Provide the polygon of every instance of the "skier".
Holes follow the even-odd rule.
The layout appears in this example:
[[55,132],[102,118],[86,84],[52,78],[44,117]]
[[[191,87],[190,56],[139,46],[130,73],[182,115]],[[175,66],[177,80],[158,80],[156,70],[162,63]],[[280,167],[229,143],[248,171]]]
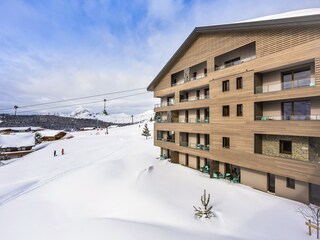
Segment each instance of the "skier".
[[54,157],[56,157],[57,156],[56,151],[55,149],[54,151]]
[[61,151],[61,154],[64,155],[64,149],[62,147]]

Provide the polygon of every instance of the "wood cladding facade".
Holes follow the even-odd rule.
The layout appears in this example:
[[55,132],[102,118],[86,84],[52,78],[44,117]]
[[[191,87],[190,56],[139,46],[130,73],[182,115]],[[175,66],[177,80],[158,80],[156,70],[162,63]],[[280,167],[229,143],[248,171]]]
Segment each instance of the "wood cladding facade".
[[[186,154],[207,158],[224,163],[229,163],[245,168],[265,173],[270,173],[280,177],[286,177],[295,179],[299,181],[320,185],[320,163],[308,162],[264,155],[255,153],[255,134],[268,134],[313,137],[320,137],[320,121],[255,121],[255,103],[316,97],[320,96],[320,28],[318,24],[309,26],[285,27],[278,28],[276,27],[251,30],[235,31],[218,31],[200,34],[180,57],[172,65],[164,74],[154,87],[154,97],[174,96],[175,104],[171,106],[155,108],[155,112],[162,112],[195,109],[206,107],[210,110],[210,123],[155,123],[155,131],[175,131],[175,143],[158,141],[155,133],[155,146]],[[309,62],[314,65],[315,86],[310,86],[266,93],[255,93],[255,74],[298,66]],[[256,43],[256,54],[254,59],[240,64],[219,70],[215,70],[214,58],[225,53],[241,47],[252,42]],[[205,61],[207,62],[207,76],[201,79],[189,82],[176,86],[171,86],[171,75]],[[183,132],[205,134],[210,134],[210,151],[204,151],[180,146],[180,135]],[[198,89],[209,85],[210,99],[179,103],[180,92],[193,89]],[[222,137],[230,137],[230,149],[222,148]],[[222,106],[229,106],[230,116],[222,117]],[[229,91],[222,92],[222,84],[224,80],[229,80]],[[243,85],[242,89],[236,89],[236,81],[237,77],[242,77]],[[243,116],[237,116],[237,104],[243,104]]]

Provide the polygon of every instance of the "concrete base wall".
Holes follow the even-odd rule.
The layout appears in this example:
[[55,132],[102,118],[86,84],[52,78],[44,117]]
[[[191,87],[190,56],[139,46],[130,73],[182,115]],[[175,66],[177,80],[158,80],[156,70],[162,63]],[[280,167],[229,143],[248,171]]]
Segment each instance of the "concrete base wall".
[[186,154],[182,153],[179,153],[179,164],[184,165],[186,165]]
[[189,165],[188,166],[194,169],[197,169],[197,157],[189,155]]
[[244,168],[241,168],[240,173],[241,171],[241,183],[252,187],[259,190],[267,192],[267,174],[265,173],[252,170]]
[[276,195],[297,201],[305,203],[308,203],[309,199],[309,184],[304,182],[299,181],[295,180],[295,189],[288,188],[287,185],[287,181],[286,177],[276,176],[275,181],[275,193]]

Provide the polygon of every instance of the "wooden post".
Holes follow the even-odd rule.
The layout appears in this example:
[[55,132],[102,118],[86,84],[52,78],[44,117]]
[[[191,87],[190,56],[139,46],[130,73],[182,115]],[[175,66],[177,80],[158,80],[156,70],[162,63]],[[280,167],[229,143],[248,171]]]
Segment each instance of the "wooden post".
[[309,235],[310,237],[312,233],[311,230],[311,220],[310,219],[308,220],[309,226],[308,224],[309,231]]

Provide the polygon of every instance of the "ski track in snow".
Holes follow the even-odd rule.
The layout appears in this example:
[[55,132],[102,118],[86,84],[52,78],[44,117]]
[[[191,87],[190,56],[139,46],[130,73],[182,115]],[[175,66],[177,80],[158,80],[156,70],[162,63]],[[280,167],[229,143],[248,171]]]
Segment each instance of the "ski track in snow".
[[43,180],[37,181],[33,181],[32,183],[28,183],[22,186],[18,187],[18,189],[14,190],[13,193],[7,195],[3,197],[0,196],[0,207],[16,199],[21,196],[22,196],[39,188],[55,180],[59,179],[76,171],[90,166],[105,160],[106,157],[109,157],[118,152],[121,152],[122,148],[119,148],[118,150],[111,152],[97,160],[92,162],[86,163],[77,167],[64,171],[49,178]]

